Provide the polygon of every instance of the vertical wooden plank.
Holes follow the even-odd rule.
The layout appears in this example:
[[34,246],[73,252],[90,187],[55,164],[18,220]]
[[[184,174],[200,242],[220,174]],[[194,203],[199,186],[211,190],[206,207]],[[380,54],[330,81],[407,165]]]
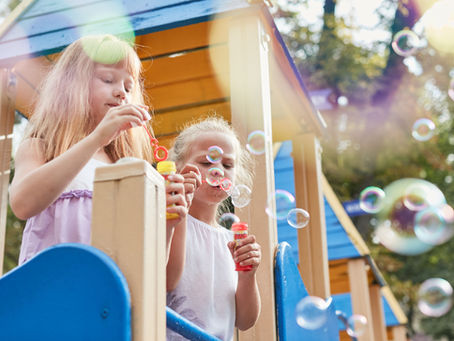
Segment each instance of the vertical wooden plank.
[[115,261],[126,277],[131,294],[132,306],[132,341],[165,340],[166,323],[165,319],[166,289],[165,279],[166,253],[165,191],[162,177],[145,161],[138,160],[97,168],[95,177],[93,201],[92,228],[92,245],[103,251]]
[[393,341],[407,341],[406,331],[406,327],[404,326],[396,326],[392,328],[393,337]]
[[372,320],[374,335],[376,341],[387,341],[386,324],[384,312],[380,287],[377,283],[369,288],[370,294],[370,298],[372,313]]
[[357,337],[357,341],[375,341],[372,321],[373,320],[368,283],[367,273],[365,260],[361,258],[357,259],[352,259],[348,261],[348,271],[352,304],[352,310],[354,314],[359,314],[365,316],[368,322],[364,329],[364,333]]
[[5,241],[7,216],[8,198],[8,190],[10,170],[10,163],[12,147],[12,141],[14,121],[16,86],[15,78],[10,69],[1,69],[0,72],[0,275],[2,274],[3,268]]
[[308,133],[303,135],[292,137],[293,148],[296,206],[304,209],[308,211],[310,215],[310,222],[305,228],[298,231],[299,263],[302,277],[310,295],[326,298],[330,296],[330,287],[326,229],[325,214],[323,196],[321,162],[321,148],[318,138],[312,133]]
[[270,90],[268,56],[264,27],[259,18],[255,13],[250,12],[250,15],[239,16],[231,20],[229,28],[229,52],[232,123],[242,139],[242,144],[246,144],[248,134],[255,130],[262,130],[267,138],[265,145],[265,154],[255,157],[256,164],[251,204],[242,209],[236,209],[238,216],[249,223],[251,233],[255,234],[262,250],[262,261],[257,274],[262,303],[261,313],[258,321],[254,327],[245,332],[240,332],[239,340],[276,340],[276,333],[274,289],[274,255],[277,242],[277,228],[276,221],[265,214],[265,207],[274,190],[274,173],[272,143]]

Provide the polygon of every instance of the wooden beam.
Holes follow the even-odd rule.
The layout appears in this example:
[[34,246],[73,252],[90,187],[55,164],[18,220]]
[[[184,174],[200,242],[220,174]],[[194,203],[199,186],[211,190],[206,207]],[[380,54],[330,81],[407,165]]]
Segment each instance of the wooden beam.
[[367,269],[365,260],[362,257],[357,259],[353,259],[348,262],[352,308],[353,314],[363,315],[368,321],[364,329],[364,333],[357,337],[357,341],[375,341],[372,321],[373,321],[368,282]]
[[330,284],[327,245],[327,239],[323,193],[321,181],[322,174],[321,169],[321,148],[318,138],[312,133],[292,137],[293,150],[295,182],[296,206],[307,210],[310,214],[310,222],[305,228],[298,231],[299,263],[301,267],[301,275],[310,295],[321,297],[326,299],[331,295]]
[[386,299],[391,309],[399,322],[399,323],[403,325],[408,323],[408,320],[399,303],[393,294],[389,286],[387,285],[381,288],[382,295],[386,298]]
[[352,242],[355,246],[358,251],[361,255],[366,255],[371,254],[366,244],[356,228],[337,197],[332,188],[329,184],[325,176],[322,174],[321,178],[323,189],[323,193],[336,216]]
[[373,331],[374,333],[375,341],[387,341],[386,324],[381,292],[379,284],[376,284],[369,287],[372,316]]
[[[153,57],[194,49],[199,47],[226,43],[228,39],[228,19],[218,19],[215,21],[210,21],[152,33],[136,37],[136,45],[138,45],[138,53],[141,58]],[[211,33],[216,31],[216,35]]]
[[392,330],[393,337],[393,341],[407,341],[406,327],[404,326],[394,326]]
[[205,101],[210,101],[222,99],[231,96],[228,92],[223,91],[219,84],[217,76],[209,76],[200,78],[188,80],[170,84],[154,87],[155,86],[145,87],[153,109],[160,110],[175,107],[182,106]]
[[198,79],[214,75],[215,71],[211,62],[211,54],[219,55],[218,62],[223,73],[229,73],[228,58],[228,48],[226,44],[200,50],[194,51],[170,57],[142,61],[144,72],[145,86],[149,87],[158,86],[175,83],[192,79]]
[[274,290],[274,259],[277,242],[277,227],[276,220],[263,213],[269,199],[274,191],[274,175],[272,142],[270,90],[270,84],[267,47],[263,44],[263,38],[265,33],[263,25],[257,14],[251,11],[250,15],[246,14],[233,18],[230,24],[229,31],[230,88],[231,96],[232,123],[240,136],[242,144],[246,144],[248,134],[255,130],[262,130],[267,138],[265,145],[265,154],[255,157],[256,166],[251,203],[243,209],[234,209],[240,218],[249,223],[251,233],[256,235],[262,251],[262,262],[257,272],[257,276],[262,302],[262,308],[259,319],[254,327],[245,332],[240,332],[239,340],[276,340],[276,324]]
[[4,257],[8,201],[8,190],[10,171],[10,162],[12,150],[12,141],[14,122],[14,118],[15,112],[14,107],[16,92],[16,80],[10,69],[0,69],[0,275],[2,274]]
[[130,162],[111,165],[97,168],[95,174],[92,221],[92,245],[103,251],[115,261],[126,277],[131,294],[132,314],[132,341],[165,340],[166,326],[165,318],[166,292],[166,246],[165,193],[163,177],[148,163],[140,160]]

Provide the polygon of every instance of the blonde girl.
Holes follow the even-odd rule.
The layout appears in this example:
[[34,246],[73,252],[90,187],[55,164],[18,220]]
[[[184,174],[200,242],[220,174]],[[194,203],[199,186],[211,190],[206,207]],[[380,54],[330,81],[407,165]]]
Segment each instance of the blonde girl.
[[[178,227],[171,246],[168,268],[179,267],[183,258],[184,268],[181,280],[168,284],[168,289],[174,289],[167,293],[167,303],[169,307],[199,326],[222,340],[232,340],[235,325],[241,330],[247,330],[254,325],[260,313],[260,297],[256,279],[256,271],[261,259],[261,250],[253,235],[241,240],[236,248],[232,239],[232,232],[220,226],[217,221],[223,203],[229,195],[219,186],[213,186],[203,180],[191,197],[187,197],[189,208],[186,229]],[[171,158],[177,163],[177,168],[185,177],[193,179],[195,174],[200,174],[202,179],[209,177],[209,169],[216,165],[231,182],[251,186],[252,178],[251,162],[248,152],[242,147],[236,134],[225,120],[215,117],[211,117],[186,127],[178,136],[170,152]],[[213,165],[207,158],[208,151],[213,145],[223,149],[221,160]],[[252,266],[252,270],[235,272],[235,262]],[[184,340],[179,335],[168,330],[167,340]]]
[[[141,81],[141,62],[134,48],[127,43],[111,35],[97,35],[80,38],[65,49],[49,73],[39,90],[39,97],[24,137],[15,155],[15,174],[9,190],[11,207],[16,216],[27,221],[23,236],[19,260],[20,265],[40,251],[54,244],[70,242],[90,244],[91,201],[95,167],[111,164],[124,157],[134,157],[153,162],[152,150],[145,129],[141,126],[151,119],[143,99]],[[184,219],[187,211],[182,176],[176,175],[171,179],[174,183],[167,187],[167,204],[177,204],[168,211],[178,213],[181,218],[168,221],[168,236],[177,223]]]

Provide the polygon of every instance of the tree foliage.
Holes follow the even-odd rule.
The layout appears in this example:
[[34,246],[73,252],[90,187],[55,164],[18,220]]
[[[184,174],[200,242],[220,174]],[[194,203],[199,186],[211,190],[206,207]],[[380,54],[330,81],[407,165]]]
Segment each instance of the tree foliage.
[[[421,49],[412,57],[405,59],[394,52],[391,47],[392,37],[400,30],[413,27],[421,17],[416,1],[392,1],[384,0],[376,11],[380,20],[376,27],[386,30],[389,38],[361,44],[354,40],[354,35],[361,27],[356,26],[350,21],[336,15],[336,7],[341,1],[325,0],[322,13],[318,21],[306,22],[301,17],[301,13],[309,8],[311,0],[282,2],[275,14],[278,22],[282,22],[284,37],[307,87],[311,90],[330,88],[336,97],[343,96],[348,99],[348,105],[338,105],[332,110],[321,112],[328,125],[327,131],[322,138],[323,154],[323,172],[341,200],[357,199],[364,188],[371,185],[383,188],[394,181],[403,178],[422,178],[434,184],[442,190],[449,204],[454,204],[454,189],[449,184],[454,181],[452,165],[454,158],[453,147],[454,143],[452,117],[454,102],[446,95],[449,84],[453,56],[440,54],[429,45]],[[408,331],[411,336],[421,331],[438,339],[443,338],[454,339],[454,310],[439,318],[430,318],[421,314],[417,307],[417,291],[421,282],[431,277],[442,277],[454,285],[454,269],[453,240],[418,256],[404,256],[396,254],[373,242],[374,217],[366,215],[354,219],[354,223],[368,244],[375,259],[409,319]],[[423,117],[431,119],[436,125],[436,135],[428,141],[422,142],[414,139],[411,134],[414,121]],[[417,66],[409,67],[410,63]]]

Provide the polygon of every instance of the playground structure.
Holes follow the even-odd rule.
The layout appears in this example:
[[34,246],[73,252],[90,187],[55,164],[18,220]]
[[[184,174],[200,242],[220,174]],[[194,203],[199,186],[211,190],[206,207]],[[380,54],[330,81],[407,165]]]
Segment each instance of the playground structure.
[[[24,0],[0,28],[0,66],[1,70],[0,145],[1,196],[0,217],[0,263],[3,263],[4,229],[6,222],[7,193],[15,109],[27,117],[31,113],[37,85],[62,49],[84,33],[109,33],[123,35],[133,32],[145,70],[145,86],[155,111],[154,130],[160,143],[168,146],[184,122],[213,110],[231,122],[245,144],[249,132],[260,129],[268,137],[264,155],[256,156],[256,172],[251,204],[234,212],[243,220],[247,221],[262,247],[263,257],[258,276],[262,300],[262,310],[257,326],[238,335],[238,340],[294,340],[305,332],[302,328],[283,329],[294,312],[291,308],[306,294],[329,299],[334,294],[351,293],[352,311],[367,317],[369,322],[359,341],[405,340],[405,320],[395,303],[392,308],[398,321],[387,334],[382,298],[384,291],[389,298],[389,291],[377,278],[373,263],[359,235],[354,235],[354,228],[339,205],[335,206],[321,170],[321,153],[319,141],[324,129],[323,120],[310,101],[301,78],[275,25],[266,2],[240,0],[218,1],[211,0],[111,1],[78,0],[71,3],[47,0]],[[93,201],[92,246],[110,256],[126,279],[131,296],[132,317],[131,327],[134,340],[163,340],[165,333],[165,226],[163,180],[146,162],[133,162],[100,168],[96,175]],[[292,141],[293,190],[297,206],[309,211],[312,219],[306,228],[295,231],[298,250],[290,279],[299,288],[291,298],[275,286],[275,256],[281,231],[275,219],[263,214],[267,201],[279,186],[274,157],[281,141]],[[356,248],[356,253],[343,255],[336,260],[329,257],[328,217],[324,197],[338,216],[343,214],[341,225]],[[308,335],[306,339],[333,340],[333,329],[339,336],[339,321],[330,319],[326,329]],[[27,270],[25,264],[0,280],[0,289],[11,288],[6,283]]]

